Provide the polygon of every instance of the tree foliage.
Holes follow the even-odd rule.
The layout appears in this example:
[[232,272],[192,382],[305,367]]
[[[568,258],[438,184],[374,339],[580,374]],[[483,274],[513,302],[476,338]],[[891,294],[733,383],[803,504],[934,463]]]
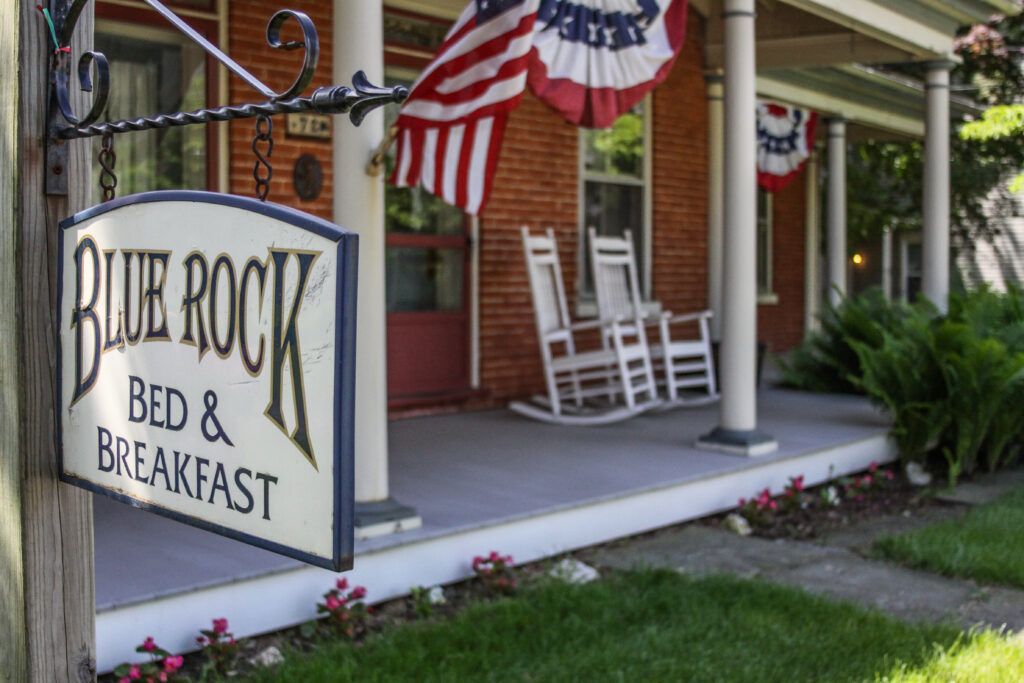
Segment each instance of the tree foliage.
[[[995,234],[1001,218],[1012,215],[1016,207],[1011,193],[1016,189],[1005,182],[1024,166],[1024,108],[1016,102],[1024,90],[1024,76],[1018,59],[1024,39],[1024,15],[994,17],[988,22],[964,28],[956,42],[956,49],[963,61],[951,73],[955,91],[971,94],[981,104],[996,105],[976,121],[965,121],[963,127],[955,126],[951,139],[951,228],[957,244],[963,246],[978,238],[989,238]],[[873,239],[885,228],[897,233],[919,230],[921,226],[924,162],[922,141],[866,141],[855,146],[848,158],[849,226],[851,245]],[[912,76],[923,77],[923,67],[919,65],[892,67]],[[1018,178],[1017,184],[1024,188],[1024,180]]]

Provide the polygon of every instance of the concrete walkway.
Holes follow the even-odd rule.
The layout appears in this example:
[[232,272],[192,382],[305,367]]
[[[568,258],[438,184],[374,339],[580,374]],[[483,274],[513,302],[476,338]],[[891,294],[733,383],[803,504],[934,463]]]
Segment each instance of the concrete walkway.
[[815,593],[877,609],[908,621],[952,620],[965,628],[980,624],[997,628],[1004,626],[1016,632],[1024,628],[1024,591],[992,586],[980,586],[972,581],[953,579],[865,558],[870,542],[881,533],[896,533],[963,515],[970,505],[986,502],[1013,488],[1024,486],[1024,473],[1006,473],[962,486],[957,492],[944,498],[961,505],[927,508],[923,515],[881,517],[837,532],[813,542],[742,537],[729,531],[691,524],[597,548],[582,559],[598,568],[627,569],[638,566],[668,567],[693,575],[728,573],[796,587]]

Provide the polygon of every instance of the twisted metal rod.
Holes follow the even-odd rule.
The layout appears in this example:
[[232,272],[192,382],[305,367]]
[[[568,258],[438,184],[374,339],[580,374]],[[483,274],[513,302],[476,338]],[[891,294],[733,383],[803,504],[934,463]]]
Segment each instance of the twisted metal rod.
[[361,70],[352,77],[355,89],[344,86],[320,87],[309,97],[302,97],[256,104],[231,105],[185,112],[79,126],[56,127],[51,130],[51,137],[64,140],[93,137],[111,133],[119,133],[184,126],[215,121],[224,121],[285,113],[296,113],[312,111],[325,114],[341,114],[348,113],[353,124],[358,126],[369,111],[384,104],[403,102],[408,95],[408,90],[402,86],[387,88],[372,86]]

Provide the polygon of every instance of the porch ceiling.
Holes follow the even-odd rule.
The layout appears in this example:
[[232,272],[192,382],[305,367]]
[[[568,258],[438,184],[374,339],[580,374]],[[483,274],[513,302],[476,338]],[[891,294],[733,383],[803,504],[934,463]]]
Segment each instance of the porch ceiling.
[[[756,44],[758,68],[767,69],[861,63],[877,63],[915,61],[950,57],[953,53],[953,37],[959,26],[984,19],[995,12],[1017,13],[1020,9],[1011,0],[954,0],[950,2],[935,0],[887,0],[883,2],[836,0],[757,0]],[[708,19],[707,64],[711,69],[721,68],[723,55],[721,9],[723,0],[696,0],[693,6]]]

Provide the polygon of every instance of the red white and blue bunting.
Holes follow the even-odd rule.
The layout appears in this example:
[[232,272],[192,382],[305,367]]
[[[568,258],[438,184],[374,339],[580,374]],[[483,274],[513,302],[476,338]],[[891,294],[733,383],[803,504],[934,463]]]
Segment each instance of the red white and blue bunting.
[[805,166],[813,146],[817,121],[817,112],[768,102],[759,102],[757,106],[757,152],[758,184],[768,192],[778,192],[791,183]]

